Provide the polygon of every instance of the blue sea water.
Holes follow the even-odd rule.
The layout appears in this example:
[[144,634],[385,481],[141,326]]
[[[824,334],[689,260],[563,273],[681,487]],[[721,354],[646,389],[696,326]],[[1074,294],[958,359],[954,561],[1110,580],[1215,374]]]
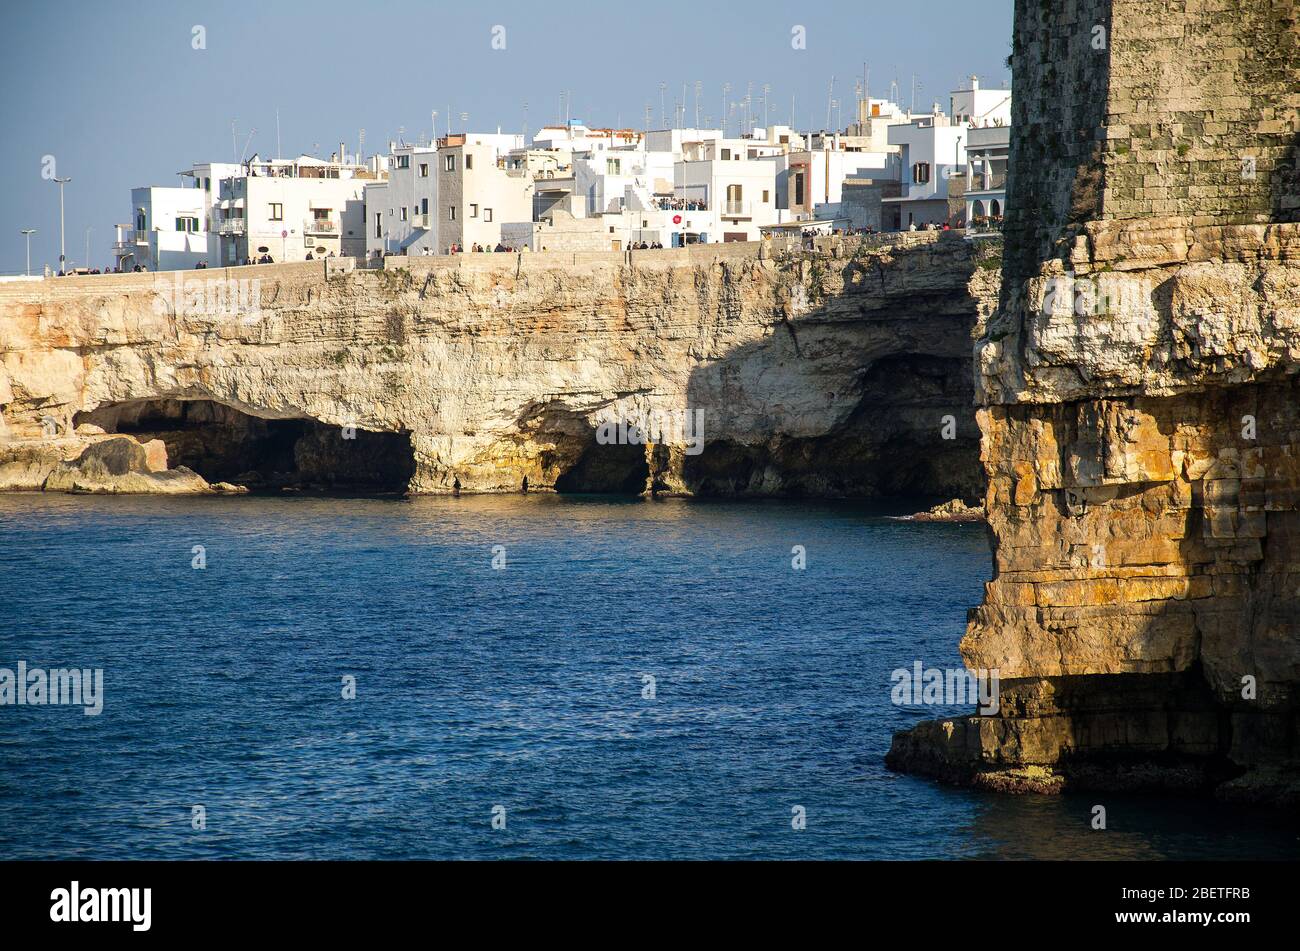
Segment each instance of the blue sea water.
[[[0,666],[103,668],[106,700],[98,717],[71,707],[0,706],[0,858],[682,858],[1297,858],[1300,832],[1292,820],[1205,803],[1113,796],[1011,797],[958,789],[888,772],[882,764],[893,731],[958,709],[899,707],[890,702],[890,671],[914,663],[955,668],[967,609],[978,602],[991,565],[984,527],[892,521],[880,509],[852,503],[649,501],[603,497],[530,496],[398,499],[314,497],[167,498],[0,495]],[[1108,829],[1091,829],[1093,804],[1107,805]],[[791,568],[794,545],[805,546],[807,569]],[[194,545],[205,546],[206,569],[192,568]],[[342,698],[344,676],[356,677],[356,699]],[[206,829],[192,828],[193,806],[205,807]],[[806,830],[791,828],[794,807],[806,810]],[[494,546],[504,546],[505,568],[493,569]],[[492,828],[496,806],[504,808],[505,828]]]

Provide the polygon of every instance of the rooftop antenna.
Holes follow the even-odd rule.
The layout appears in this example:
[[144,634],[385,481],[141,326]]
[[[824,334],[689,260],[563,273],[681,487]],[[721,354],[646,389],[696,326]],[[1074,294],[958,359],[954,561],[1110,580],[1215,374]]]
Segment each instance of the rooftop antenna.
[[699,101],[703,83],[697,79],[694,85],[695,124],[696,129],[700,127],[700,110]]
[[764,125],[765,133],[768,128],[768,106],[770,95],[770,84],[765,83],[762,87],[763,95],[762,99],[763,103]]
[[232,158],[238,159],[238,152],[236,126],[237,120],[238,119],[232,118],[231,123],[232,145]]
[[363,164],[363,157],[365,137],[365,128],[360,128],[358,135],[358,141],[357,164]]
[[431,142],[436,145],[437,140],[436,129],[436,122],[438,114],[438,110],[431,110],[432,135]]
[[524,146],[527,147],[528,141],[528,103],[525,99],[523,103],[523,126],[522,133]]
[[278,106],[276,112],[276,159],[278,160],[282,158],[281,151],[280,118]]
[[826,124],[825,128],[829,130],[831,126],[832,111],[834,101],[833,96],[835,79],[832,74],[828,95],[828,103]]
[[250,130],[247,140],[246,140],[244,148],[239,157],[239,162],[242,164],[246,155],[247,155],[248,149],[251,144],[251,141],[257,130],[255,128]]
[[665,96],[666,82],[660,82],[659,87],[661,103],[661,128],[668,128],[666,114]]
[[723,83],[723,95],[722,110],[720,115],[722,127],[721,131],[725,137],[726,131],[726,127],[728,112],[727,103],[731,87],[729,83]]
[[922,85],[917,81],[916,74],[912,73],[912,88],[910,112],[914,113],[916,105],[916,95],[917,91]]

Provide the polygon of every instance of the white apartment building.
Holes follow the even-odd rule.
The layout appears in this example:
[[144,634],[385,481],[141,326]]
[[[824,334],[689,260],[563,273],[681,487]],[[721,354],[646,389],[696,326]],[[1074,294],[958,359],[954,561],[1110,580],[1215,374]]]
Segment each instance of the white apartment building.
[[721,137],[684,144],[681,161],[675,164],[675,199],[687,202],[687,208],[672,214],[671,244],[717,241],[754,241],[760,239],[760,227],[779,221],[776,202],[776,167],[771,157],[780,154],[782,146],[751,139],[726,139]]
[[387,180],[366,183],[364,193],[366,221],[365,246],[367,258],[389,253],[406,255],[438,253],[441,247],[438,234],[438,191],[437,187],[438,153],[435,147],[390,143],[389,154],[381,159],[387,173]]
[[360,257],[365,254],[365,185],[379,180],[380,172],[365,166],[304,156],[286,160],[262,160],[256,157],[241,166],[239,174],[213,180],[212,215],[218,250],[213,266],[239,264],[267,253],[274,261],[298,261],[329,256]]
[[965,176],[967,127],[955,124],[941,112],[936,104],[933,113],[916,117],[909,123],[889,126],[888,131],[889,144],[899,147],[902,180],[900,197],[884,198],[885,207],[896,209],[898,226],[905,231],[912,225],[941,224],[949,221],[949,178]]
[[502,241],[502,225],[533,222],[534,181],[527,169],[527,163],[511,163],[508,156],[525,146],[521,135],[459,133],[438,139],[437,161],[438,233],[439,250],[445,254],[452,244],[470,250],[474,244],[492,248]]
[[209,259],[208,235],[206,229],[205,195],[201,189],[172,186],[149,186],[131,189],[132,219],[130,225],[117,225],[117,237],[113,249],[116,267],[129,271],[140,265],[151,271],[187,269]]

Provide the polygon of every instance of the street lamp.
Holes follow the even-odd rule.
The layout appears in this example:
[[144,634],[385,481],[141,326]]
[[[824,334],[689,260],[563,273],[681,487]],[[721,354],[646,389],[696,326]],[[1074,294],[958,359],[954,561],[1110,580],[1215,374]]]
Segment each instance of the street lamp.
[[26,259],[26,275],[30,276],[30,238],[32,234],[36,233],[36,229],[22,229],[21,232],[26,238],[26,246],[27,250]]
[[65,178],[60,178],[56,177],[51,180],[59,185],[60,203],[60,271],[66,273],[65,237],[64,226],[64,191],[63,186],[67,183],[71,181],[71,177]]

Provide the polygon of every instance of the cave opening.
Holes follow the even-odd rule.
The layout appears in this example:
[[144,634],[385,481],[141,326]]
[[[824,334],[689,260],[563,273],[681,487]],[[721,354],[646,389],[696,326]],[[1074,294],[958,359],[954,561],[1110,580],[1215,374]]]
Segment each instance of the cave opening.
[[311,418],[262,418],[212,400],[159,399],[116,403],[76,414],[74,424],[91,423],[107,432],[132,435],[143,444],[157,438],[166,446],[168,467],[186,466],[210,482],[226,482],[247,487],[251,491],[281,491],[286,489],[375,493],[405,493],[416,468],[409,433],[376,432],[327,424]]
[[575,463],[555,479],[555,491],[559,493],[588,493],[638,495],[646,491],[651,471],[643,445],[598,444],[593,433],[591,441],[583,450]]

